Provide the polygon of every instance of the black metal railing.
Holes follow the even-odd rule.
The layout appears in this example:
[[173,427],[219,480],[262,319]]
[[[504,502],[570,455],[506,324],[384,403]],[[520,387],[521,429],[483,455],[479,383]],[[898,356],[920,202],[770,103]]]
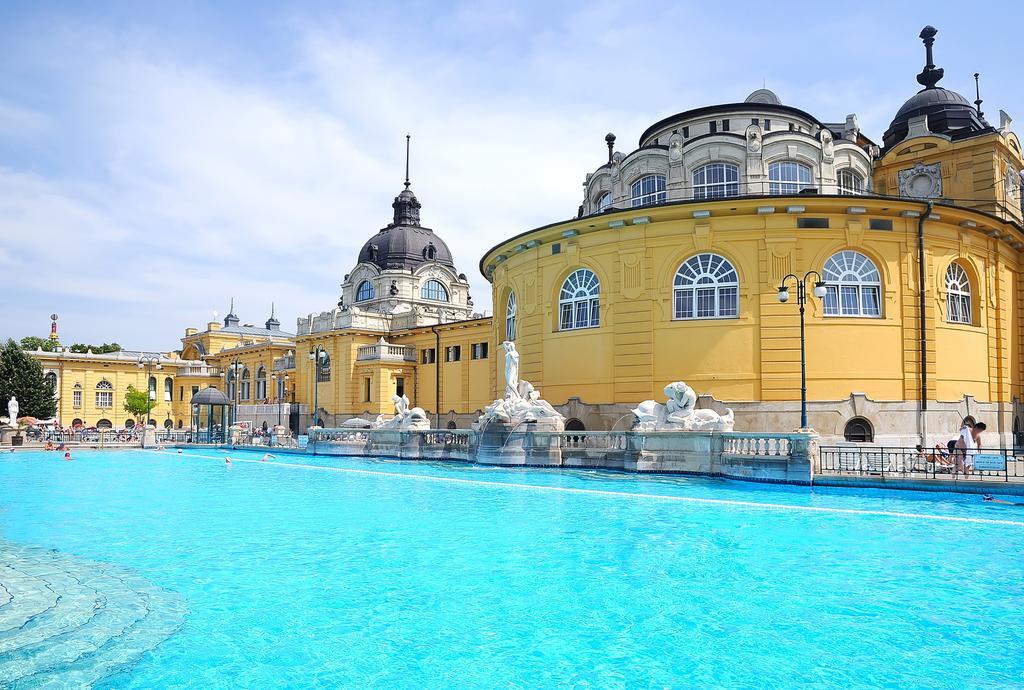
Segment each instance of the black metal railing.
[[971,452],[941,448],[920,449],[915,448],[866,445],[860,446],[824,446],[819,448],[819,464],[815,471],[821,475],[852,476],[866,476],[883,478],[940,479],[963,481],[1024,481],[1024,453],[1010,449],[981,449]]

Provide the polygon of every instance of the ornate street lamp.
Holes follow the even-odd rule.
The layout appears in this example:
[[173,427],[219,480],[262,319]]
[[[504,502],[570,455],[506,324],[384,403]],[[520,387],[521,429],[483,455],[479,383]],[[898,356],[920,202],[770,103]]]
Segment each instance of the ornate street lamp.
[[787,284],[790,279],[795,281],[797,292],[797,299],[799,307],[800,327],[801,386],[801,429],[808,429],[807,410],[806,372],[805,331],[805,305],[807,300],[806,285],[810,280],[812,276],[816,279],[814,283],[813,292],[814,296],[820,299],[824,298],[827,293],[826,284],[818,273],[812,270],[806,273],[802,279],[798,278],[795,274],[790,274],[784,277],[778,289],[778,301],[784,303],[788,301],[790,296]]
[[326,348],[318,344],[310,350],[309,359],[313,364],[314,403],[313,421],[315,426],[318,421],[318,386],[323,358],[328,354]]
[[149,426],[150,417],[151,413],[152,401],[156,394],[156,387],[154,384],[154,389],[150,391],[149,381],[152,377],[152,373],[154,366],[156,370],[162,370],[161,357],[159,354],[144,353],[139,356],[138,363],[138,367],[146,370],[147,408],[145,426]]

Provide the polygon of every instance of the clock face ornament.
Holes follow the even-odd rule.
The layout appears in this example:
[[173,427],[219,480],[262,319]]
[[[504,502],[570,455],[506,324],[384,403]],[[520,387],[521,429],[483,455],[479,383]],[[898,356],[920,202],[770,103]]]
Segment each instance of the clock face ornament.
[[917,162],[911,169],[899,171],[898,175],[900,195],[904,197],[927,199],[939,198],[942,194],[941,168],[939,164],[925,165]]

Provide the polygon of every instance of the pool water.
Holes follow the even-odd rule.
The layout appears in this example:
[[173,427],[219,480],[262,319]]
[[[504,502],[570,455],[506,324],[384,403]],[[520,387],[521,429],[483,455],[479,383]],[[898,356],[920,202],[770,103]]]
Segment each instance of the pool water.
[[[772,486],[718,480],[285,455],[264,464],[256,453],[204,451],[78,451],[70,464],[51,452],[0,453],[0,545],[16,556],[46,553],[70,573],[100,569],[131,587],[105,584],[109,609],[135,596],[160,617],[150,648],[111,666],[98,688],[404,688],[895,687],[1024,688],[1024,508],[982,503],[978,496]],[[65,622],[60,635],[12,649],[0,626],[0,672],[34,665],[48,673],[0,680],[21,687],[44,686],[83,665],[66,658],[45,668],[40,659],[62,658],[78,631]]]

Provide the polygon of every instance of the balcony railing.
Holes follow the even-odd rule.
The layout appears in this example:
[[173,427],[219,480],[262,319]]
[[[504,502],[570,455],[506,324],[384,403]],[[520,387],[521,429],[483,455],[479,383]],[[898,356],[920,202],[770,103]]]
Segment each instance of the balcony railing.
[[295,369],[295,355],[290,356],[286,356],[275,359],[273,363],[273,371],[283,371]]
[[415,348],[410,346],[393,345],[385,343],[378,343],[371,345],[364,345],[359,347],[357,353],[357,361],[382,361],[405,362],[416,362],[416,356]]
[[204,364],[191,364],[178,368],[177,377],[218,377],[221,373],[221,368]]

